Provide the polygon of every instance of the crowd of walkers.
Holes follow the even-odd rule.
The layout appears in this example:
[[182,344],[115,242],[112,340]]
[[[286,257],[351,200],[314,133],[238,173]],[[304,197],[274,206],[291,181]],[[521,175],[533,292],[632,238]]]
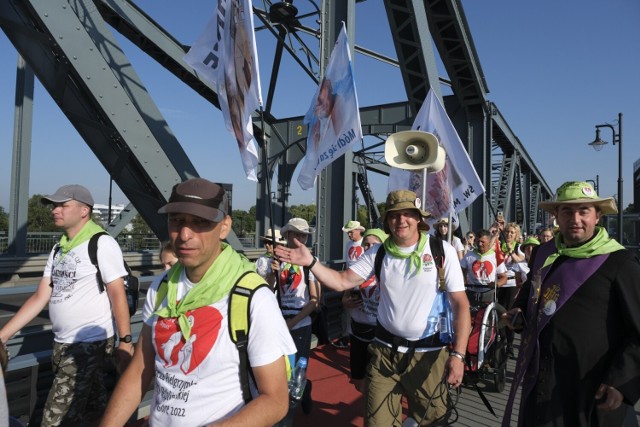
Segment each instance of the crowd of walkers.
[[[150,385],[154,386],[149,416],[136,425],[167,426],[198,426],[291,425],[298,404],[290,400],[287,383],[297,359],[310,357],[313,322],[322,305],[323,290],[341,291],[344,310],[342,332],[335,345],[349,348],[349,374],[354,387],[365,396],[364,423],[368,426],[399,426],[409,418],[417,425],[444,425],[452,409],[451,392],[461,386],[469,363],[467,351],[471,329],[470,300],[485,298],[486,288],[496,292],[508,355],[518,360],[502,426],[510,426],[513,403],[520,394],[518,426],[622,426],[626,410],[640,399],[640,263],[636,255],[616,242],[599,223],[602,216],[618,212],[612,198],[600,198],[588,182],[568,182],[559,187],[553,200],[540,205],[554,217],[556,226],[529,236],[500,213],[486,229],[457,231],[451,218],[433,218],[413,192],[404,189],[388,193],[381,228],[366,228],[354,219],[346,223],[345,267],[341,270],[328,267],[307,246],[313,231],[305,219],[292,217],[281,229],[269,229],[262,238],[266,252],[253,264],[224,241],[231,229],[228,195],[221,185],[197,177],[174,186],[168,203],[157,211],[166,215],[170,239],[159,254],[166,271],[150,285],[142,311],[144,324],[134,346],[128,317],[124,280],[127,275],[119,248],[111,237],[100,238],[96,263],[91,262],[89,240],[103,230],[91,220],[93,200],[88,190],[80,185],[66,185],[42,201],[51,205],[52,218],[65,234],[52,250],[37,291],[0,331],[0,341],[4,344],[48,305],[54,334],[53,366],[55,378],[45,406],[42,426],[127,426]],[[313,384],[307,380],[299,406],[304,415],[313,416]],[[119,379],[113,391],[105,389],[105,366],[115,359]],[[0,405],[1,423],[8,419],[4,405]],[[514,333],[521,333],[519,350],[514,345]]]

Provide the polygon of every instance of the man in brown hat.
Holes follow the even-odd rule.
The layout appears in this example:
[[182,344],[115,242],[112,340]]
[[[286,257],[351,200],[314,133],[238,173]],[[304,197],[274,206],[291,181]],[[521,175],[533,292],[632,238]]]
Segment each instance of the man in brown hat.
[[85,425],[100,418],[107,403],[107,391],[104,385],[104,371],[110,357],[114,354],[115,342],[114,317],[119,340],[116,354],[119,358],[120,368],[124,369],[133,351],[128,307],[123,277],[127,275],[119,245],[111,236],[105,235],[98,238],[97,259],[102,288],[99,283],[98,272],[89,255],[89,242],[92,236],[105,231],[91,219],[94,202],[89,190],[79,184],[61,186],[54,194],[42,197],[42,203],[51,205],[51,214],[55,225],[63,230],[64,234],[52,250],[36,292],[28,299],[16,314],[0,331],[0,340],[4,343],[33,319],[48,305],[54,338],[52,361],[55,377],[44,408],[42,424],[46,426],[69,425]]
[[[366,382],[367,391],[365,414],[365,423],[370,426],[386,426],[402,424],[401,393],[407,398],[410,416],[420,423],[430,424],[443,419],[447,408],[445,404],[446,386],[440,383],[443,377],[454,388],[461,384],[464,371],[464,361],[470,327],[469,303],[465,294],[464,282],[457,254],[451,245],[443,241],[445,295],[439,289],[439,270],[432,253],[425,219],[431,215],[422,210],[420,202],[412,191],[400,190],[388,194],[383,222],[385,231],[391,235],[384,243],[385,255],[382,261],[379,279],[380,297],[375,341],[371,345],[372,361],[368,368]],[[360,285],[375,273],[376,251],[366,252],[347,270],[339,272],[320,264],[301,243],[288,248],[277,248],[276,253],[283,261],[307,266],[321,282],[338,291],[350,289]],[[455,335],[452,352],[448,351],[440,337],[437,320],[442,308],[440,303],[447,295],[454,313],[453,327]]]
[[239,280],[250,276],[255,266],[224,242],[232,227],[227,194],[221,186],[201,178],[193,178],[174,186],[169,201],[159,212],[168,214],[168,232],[179,262],[149,287],[143,311],[144,323],[132,362],[121,378],[114,392],[101,425],[106,426],[123,426],[138,405],[153,379],[154,391],[149,424],[158,426],[179,425],[200,426],[215,423],[223,419],[233,425],[273,425],[285,416],[288,408],[288,396],[285,355],[294,353],[295,349],[271,289],[264,284],[254,291],[250,300],[250,326],[246,353],[258,393],[248,405],[249,397],[243,395],[243,364],[239,350],[232,341],[229,315],[230,291]]
[[[617,213],[613,198],[600,198],[588,182],[563,183],[552,201],[540,203],[540,207],[556,217],[560,232],[556,238],[537,247],[531,255],[529,275],[512,309],[504,315],[510,326],[522,331],[522,342],[503,426],[510,426],[511,408],[520,385],[523,385],[518,426],[622,426],[625,414],[625,404],[634,405],[640,397],[640,289],[637,282],[640,275],[640,264],[635,254],[620,245],[598,223],[602,215]],[[517,324],[511,321],[520,313],[525,314]]]

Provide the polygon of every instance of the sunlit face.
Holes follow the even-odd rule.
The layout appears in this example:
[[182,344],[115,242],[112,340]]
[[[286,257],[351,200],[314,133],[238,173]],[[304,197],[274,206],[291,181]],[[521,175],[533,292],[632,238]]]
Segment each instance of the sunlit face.
[[367,235],[363,240],[362,246],[365,251],[369,250],[371,247],[382,242],[379,238],[374,235]]
[[163,250],[160,255],[160,260],[164,270],[165,271],[169,270],[170,268],[178,262],[178,259],[174,253],[168,250]]
[[420,214],[414,209],[405,209],[391,212],[387,216],[387,223],[395,242],[399,246],[409,246],[415,244],[419,239],[420,233],[418,227],[419,222],[422,221]]
[[553,233],[549,230],[545,230],[539,235],[539,239],[541,243],[544,243],[549,241],[553,239],[554,237]]
[[91,210],[88,205],[74,200],[70,200],[62,203],[53,203],[51,206],[51,213],[55,226],[65,230],[79,230],[86,222]]
[[362,230],[358,229],[357,229],[346,232],[349,238],[349,239],[355,242],[359,241],[362,237]]
[[487,252],[491,249],[491,238],[488,236],[480,236],[477,241],[478,251],[482,254],[483,254]]
[[506,238],[507,242],[513,242],[517,240],[519,236],[518,230],[514,227],[508,227],[505,231]]
[[556,220],[559,227],[559,231],[562,235],[564,242],[567,246],[577,246],[587,241],[594,235],[596,226],[600,219],[600,213],[593,204],[584,204],[576,205],[567,204],[558,206]]
[[189,279],[194,282],[198,282],[220,253],[222,240],[227,237],[232,223],[231,219],[228,215],[220,222],[216,223],[190,214],[176,213],[170,213],[168,219],[168,226],[170,239],[178,259],[185,268]]
[[443,236],[445,236],[448,232],[448,228],[449,230],[448,224],[444,223],[440,223],[437,227],[439,233]]

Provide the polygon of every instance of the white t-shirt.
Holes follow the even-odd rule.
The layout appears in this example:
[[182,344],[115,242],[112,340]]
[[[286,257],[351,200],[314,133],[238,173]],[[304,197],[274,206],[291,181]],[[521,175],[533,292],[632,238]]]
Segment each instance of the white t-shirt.
[[490,251],[484,255],[484,256],[475,251],[468,251],[460,262],[461,267],[466,270],[466,283],[474,285],[486,286],[490,282],[495,282],[497,275],[507,272],[503,262],[498,266],[495,251]]
[[272,257],[265,254],[260,256],[255,262],[256,268],[257,273],[262,277],[266,279],[269,274],[271,274],[272,270],[271,265]]
[[[428,241],[422,253],[420,272],[417,273],[409,258],[405,259],[396,258],[386,254],[382,263],[380,277],[380,298],[378,308],[378,320],[385,329],[393,334],[414,341],[434,334],[429,325],[428,318],[438,311],[438,272],[432,256]],[[465,292],[463,276],[455,249],[448,242],[443,242],[445,257],[445,284],[447,292]],[[350,269],[365,280],[374,273],[374,263],[378,244],[362,255],[359,259]],[[418,245],[407,248],[400,248],[404,253],[411,253]]]
[[[505,257],[505,261],[504,264],[506,268],[507,278],[507,282],[502,287],[516,287],[516,282],[515,277],[520,271],[519,263],[513,261],[511,255]],[[515,251],[520,257],[524,257],[524,254],[521,249],[521,245],[518,245],[516,251]]]
[[357,241],[348,240],[345,246],[345,258],[346,268],[348,268],[355,263],[360,256],[364,253],[364,249],[362,246],[363,238]]
[[454,248],[456,251],[457,252],[463,252],[465,251],[465,247],[461,240],[461,239],[454,235],[452,237],[452,241],[451,243]]
[[[187,343],[183,337],[175,318],[161,319],[154,315],[157,291],[161,277],[150,286],[143,310],[144,322],[152,328],[152,341],[155,351],[155,386],[150,418],[151,425],[162,426],[199,426],[211,423],[233,414],[241,409],[244,405],[239,374],[239,352],[229,336],[228,319],[228,296],[213,304],[185,313],[192,325],[191,335]],[[296,349],[279,309],[274,294],[267,288],[260,288],[252,297],[250,307],[250,327],[248,347],[249,364],[254,367],[267,365],[286,355],[295,353]],[[177,297],[179,301],[195,285],[190,282],[183,271],[178,284]],[[165,298],[159,307],[167,306]]]
[[[300,312],[310,301],[310,294],[305,277],[305,269],[300,266],[293,266],[293,272],[290,264],[282,262],[280,267],[279,280],[280,301],[282,306],[282,316],[293,316]],[[293,326],[292,330],[311,325],[311,316],[307,316]],[[309,270],[309,284],[315,282],[315,276]]]
[[[114,327],[110,302],[106,291],[100,292],[96,277],[97,270],[90,260],[88,252],[89,239],[69,251],[66,255],[62,256],[57,246],[51,252],[44,270],[43,277],[52,279],[53,287],[49,305],[49,314],[55,341],[62,343],[93,342],[106,339],[114,335]],[[102,279],[105,285],[119,278],[127,275],[121,250],[117,242],[111,236],[105,235],[98,238],[97,257]]]

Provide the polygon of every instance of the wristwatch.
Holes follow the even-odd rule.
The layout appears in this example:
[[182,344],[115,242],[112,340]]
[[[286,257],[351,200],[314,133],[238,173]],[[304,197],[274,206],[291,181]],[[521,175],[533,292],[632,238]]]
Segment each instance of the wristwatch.
[[129,334],[122,337],[119,337],[119,342],[130,343],[132,342],[132,335]]

